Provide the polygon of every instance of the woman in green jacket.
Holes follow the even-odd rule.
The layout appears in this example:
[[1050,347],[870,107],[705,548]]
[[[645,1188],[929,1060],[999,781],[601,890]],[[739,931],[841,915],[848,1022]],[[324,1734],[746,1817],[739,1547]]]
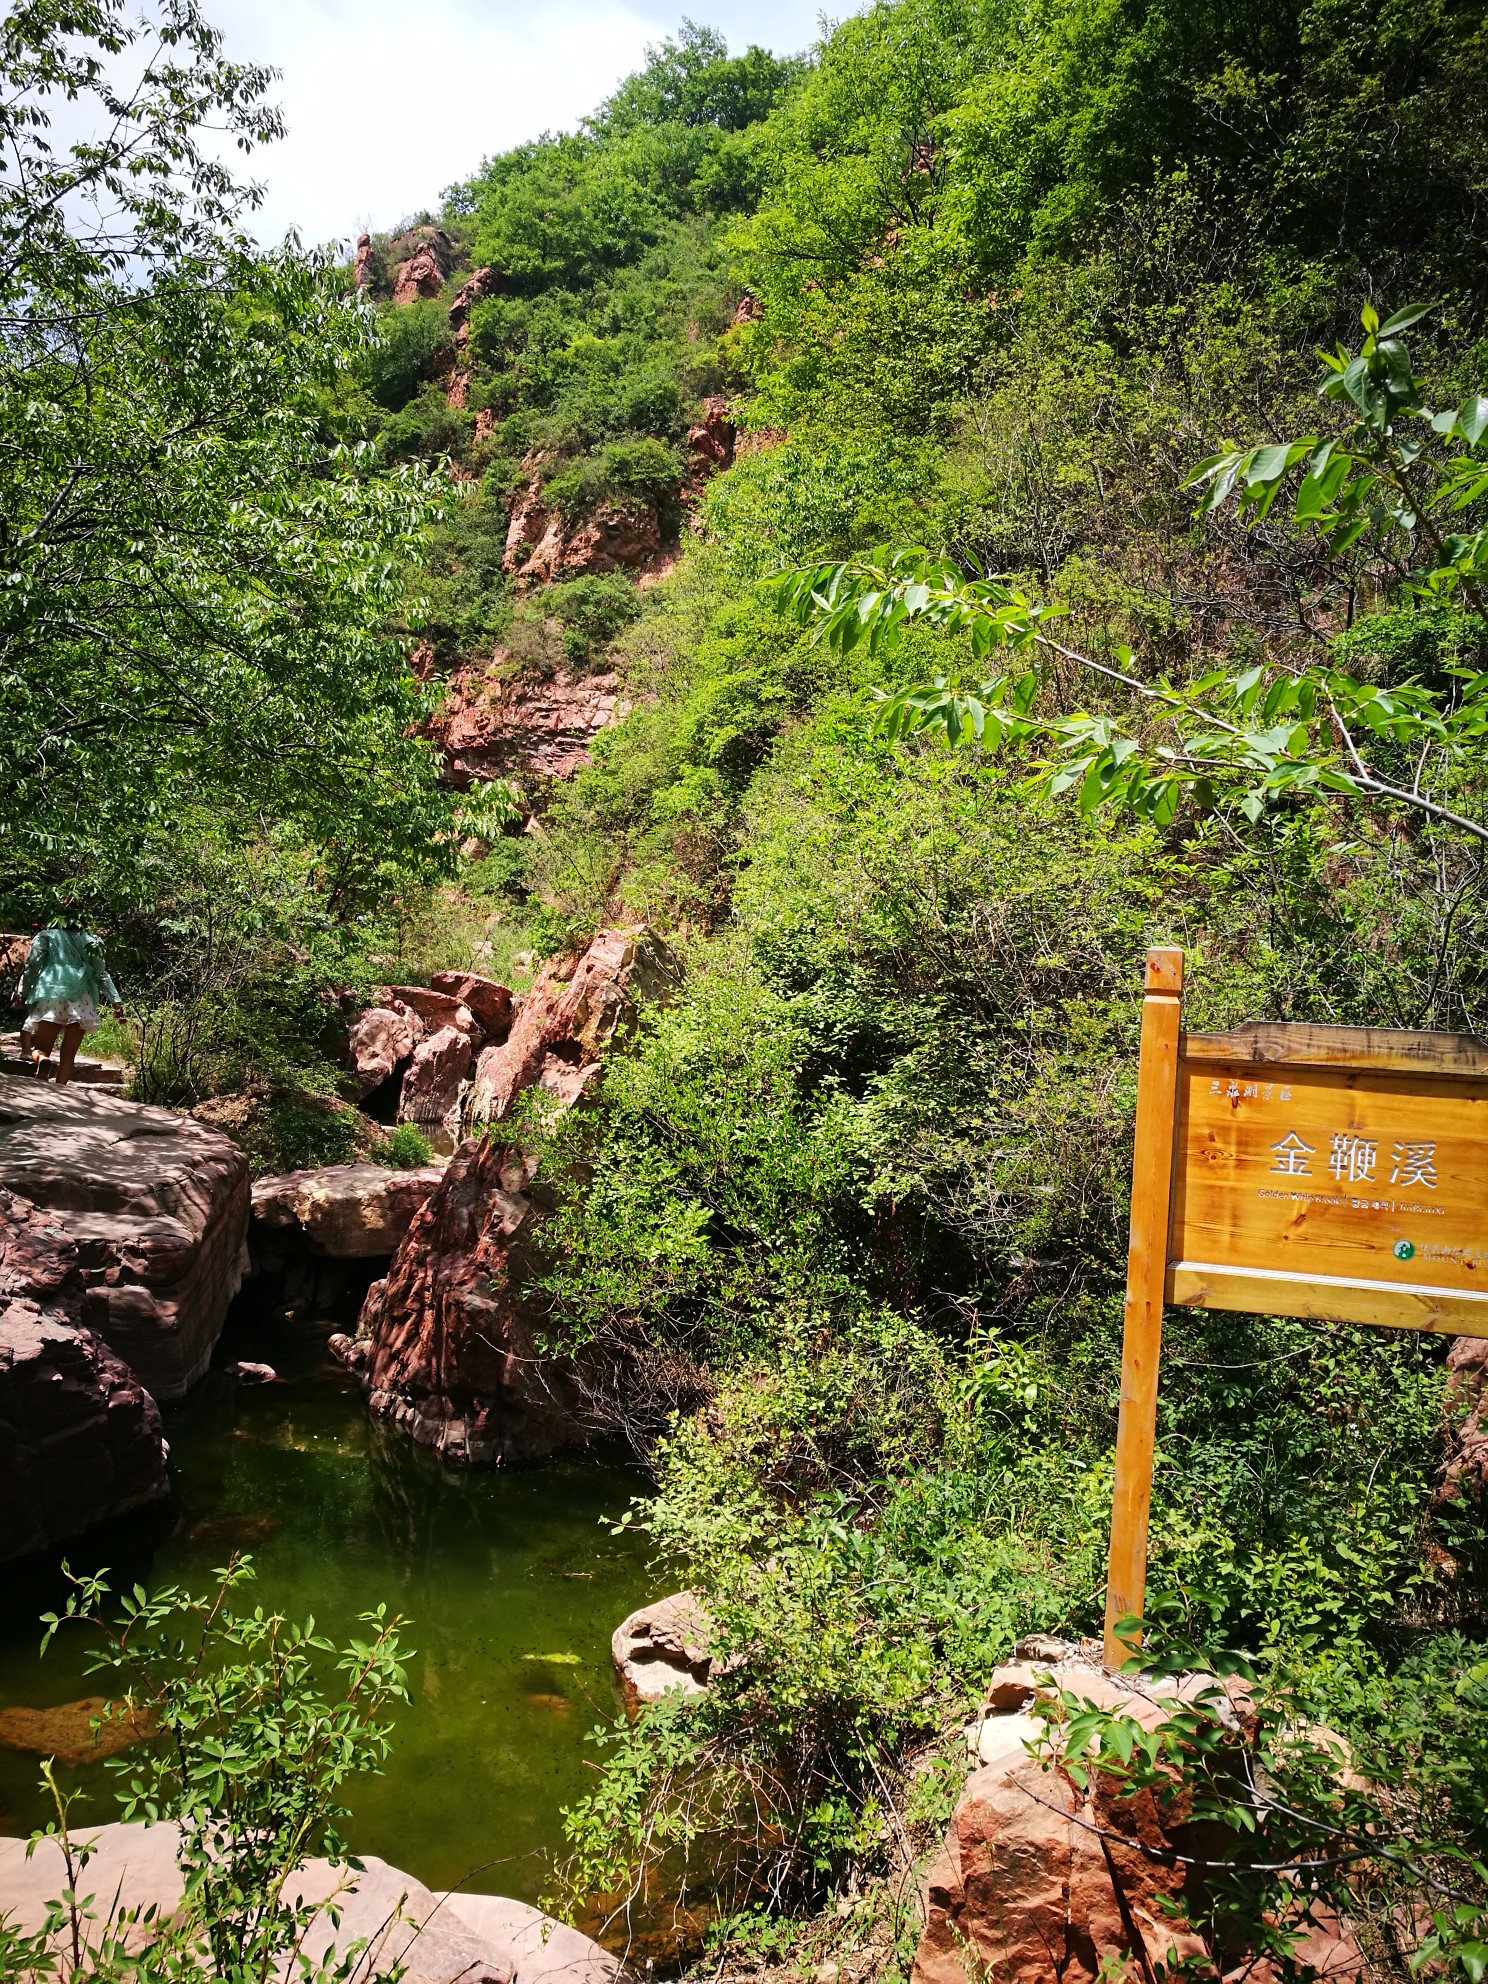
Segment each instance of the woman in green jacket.
[[29,1038],[32,1073],[40,1078],[50,1063],[51,1050],[60,1036],[62,1044],[57,1075],[57,1085],[69,1083],[82,1035],[98,1029],[100,1000],[111,1005],[117,1018],[124,1014],[120,994],[108,970],[100,940],[66,917],[37,932],[31,944],[22,975],[20,999],[27,1011],[22,1035]]

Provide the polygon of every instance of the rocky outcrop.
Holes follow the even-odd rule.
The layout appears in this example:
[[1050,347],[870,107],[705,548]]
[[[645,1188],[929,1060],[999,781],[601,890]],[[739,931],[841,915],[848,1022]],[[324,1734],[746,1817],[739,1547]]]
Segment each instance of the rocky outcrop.
[[700,482],[732,465],[735,449],[736,427],[729,415],[728,400],[722,396],[711,396],[703,402],[703,418],[689,429],[687,440],[689,472],[693,482]]
[[456,293],[450,304],[449,321],[453,341],[458,349],[469,343],[470,333],[469,315],[475,304],[489,296],[499,293],[503,286],[500,272],[493,267],[485,266],[473,271]]
[[537,1458],[584,1440],[580,1395],[573,1371],[538,1350],[539,1315],[524,1300],[531,1267],[530,1240],[540,1210],[531,1193],[533,1163],[512,1146],[474,1138],[458,1148],[439,1186],[415,1215],[384,1280],[373,1285],[359,1319],[357,1340],[342,1352],[363,1377],[371,1410],[451,1460],[487,1465]]
[[426,224],[409,230],[390,243],[389,256],[394,265],[392,302],[402,306],[420,298],[431,299],[439,295],[455,263],[454,243],[443,229]]
[[78,1320],[107,1344],[156,1398],[177,1398],[206,1370],[230,1302],[245,1272],[249,1190],[247,1158],[228,1137],[189,1117],[125,1101],[103,1092],[0,1076],[0,1185],[39,1208],[77,1248]]
[[713,1665],[711,1652],[712,1622],[697,1593],[683,1591],[637,1609],[614,1630],[611,1643],[612,1659],[628,1702],[633,1706],[652,1702],[669,1693],[700,1694],[706,1691]]
[[[361,1374],[372,1409],[450,1459],[486,1464],[539,1457],[588,1438],[580,1371],[538,1350],[543,1311],[528,1302],[533,1233],[546,1208],[533,1183],[535,1162],[511,1145],[480,1136],[460,1144],[440,1183],[415,1215],[384,1279],[371,1287],[359,1319],[357,1337],[336,1346],[347,1363]],[[581,958],[551,962],[525,997],[505,1040],[483,1050],[467,1106],[481,1123],[502,1121],[522,1090],[541,1085],[558,1106],[571,1106],[599,1076],[604,1051],[631,1027],[639,998],[665,998],[676,981],[677,965],[657,940],[638,932],[601,931]]]
[[510,513],[502,570],[519,581],[547,585],[559,580],[640,567],[657,554],[661,546],[660,505],[653,497],[606,501],[584,518],[572,518],[561,506],[546,502],[540,475],[534,474]]
[[353,268],[353,279],[358,292],[366,291],[373,284],[376,274],[376,262],[369,232],[363,231],[357,237]]
[[401,985],[380,990],[377,1005],[360,1014],[350,1029],[347,1062],[360,1099],[391,1095],[395,1120],[419,1125],[437,1149],[447,1154],[458,1139],[463,1088],[479,1050],[506,1037],[514,1007],[509,989],[472,973],[448,972],[437,975],[442,983],[428,987]]
[[562,668],[546,681],[507,680],[497,668],[462,670],[451,678],[443,707],[432,724],[432,734],[445,755],[448,778],[458,787],[519,772],[564,779],[589,761],[590,744],[599,731],[626,715],[631,705],[620,694],[614,674],[577,676]]
[[[1073,1646],[1042,1642],[992,1674],[984,1715],[969,1733],[980,1765],[967,1780],[942,1853],[929,1870],[927,1918],[914,1963],[912,1984],[973,1984],[990,1975],[1018,1984],[1090,1984],[1111,1975],[1162,1976],[1191,1960],[1212,1971],[1215,1958],[1184,1915],[1185,1868],[1172,1855],[1193,1850],[1185,1831],[1186,1807],[1178,1800],[1163,1809],[1147,1789],[1116,1800],[1119,1787],[1109,1774],[1095,1770],[1084,1790],[1061,1770],[1030,1755],[1027,1744],[1044,1732],[1042,1675],[1051,1669],[1056,1686],[1155,1730],[1171,1717],[1178,1703],[1220,1686],[1211,1675],[1193,1675],[1149,1683],[1103,1669]],[[1358,1944],[1336,1922],[1316,1927],[1297,1956],[1327,1979],[1357,1978],[1363,1970]],[[1217,1697],[1221,1719],[1238,1749],[1254,1738],[1254,1722],[1244,1684],[1229,1682]],[[1264,1962],[1245,1973],[1275,1984]]]
[[580,959],[562,958],[547,963],[528,993],[505,1041],[481,1052],[467,1105],[468,1120],[478,1124],[504,1121],[518,1093],[539,1083],[561,1094],[575,1075],[597,1065],[608,1048],[633,1025],[639,1001],[664,1002],[677,984],[678,965],[658,939],[649,933],[609,929],[600,931]]
[[264,1243],[278,1236],[301,1236],[314,1253],[333,1259],[365,1259],[391,1256],[406,1233],[414,1215],[443,1177],[442,1167],[397,1170],[367,1163],[323,1167],[260,1179],[252,1188],[251,1236],[256,1257],[267,1251]]
[[[433,1893],[407,1873],[369,1854],[358,1870],[322,1859],[307,1860],[290,1879],[285,1894],[319,1909],[297,1953],[311,1972],[336,1968],[333,1952],[367,1951],[353,1966],[358,1975],[400,1973],[408,1984],[518,1984],[613,1984],[623,1974],[618,1960],[583,1935],[524,1904],[493,1896]],[[180,1906],[184,1885],[178,1861],[180,1829],[168,1820],[159,1824],[118,1823],[74,1830],[74,1839],[91,1847],[87,1888],[100,1897],[97,1922],[84,1926],[85,1939],[99,1935],[109,1897],[135,1918],[121,1930],[127,1950],[140,1953],[158,1932],[147,1915],[167,1921]],[[0,1910],[22,1934],[46,1929],[49,1904],[67,1885],[66,1865],[55,1837],[41,1840],[30,1854],[24,1839],[0,1839]],[[281,1980],[301,1974],[295,1956],[286,1956],[272,1975]]]

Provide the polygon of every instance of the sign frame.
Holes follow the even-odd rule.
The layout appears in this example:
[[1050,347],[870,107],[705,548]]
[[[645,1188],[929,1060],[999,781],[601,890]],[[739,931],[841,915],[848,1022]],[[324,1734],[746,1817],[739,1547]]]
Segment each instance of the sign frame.
[[[1147,953],[1139,1058],[1130,1230],[1103,1657],[1117,1667],[1132,1648],[1115,1630],[1121,1618],[1143,1613],[1164,1304],[1488,1337],[1488,1043],[1458,1034],[1255,1021],[1225,1034],[1185,1034],[1182,1028],[1184,953],[1177,947],[1155,947]],[[1194,1070],[1219,1069],[1253,1075],[1244,1093],[1291,1096],[1284,1076],[1293,1069],[1301,1081],[1333,1083],[1345,1101],[1350,1091],[1389,1088],[1410,1099],[1445,1097],[1481,1106],[1485,1160],[1483,1237],[1483,1289],[1307,1270],[1306,1208],[1286,1221],[1279,1265],[1174,1257],[1174,1241],[1189,1230],[1188,1197],[1208,1194],[1235,1222],[1237,1207],[1254,1224],[1260,1215],[1203,1177],[1204,1166],[1227,1183],[1236,1166],[1234,1149],[1218,1149],[1212,1132],[1196,1163],[1191,1128]],[[1278,1189],[1257,1198],[1317,1200],[1324,1209],[1314,1223],[1327,1225],[1327,1207],[1396,1208],[1395,1201],[1350,1199],[1346,1193],[1291,1193]],[[1415,1255],[1414,1244],[1401,1240],[1393,1251],[1402,1264]],[[1308,1167],[1317,1148],[1291,1135]],[[1458,1268],[1458,1281],[1476,1272],[1476,1261]],[[1349,1247],[1334,1234],[1329,1258]],[[1236,1250],[1232,1236],[1207,1251]],[[1371,1140],[1367,1149],[1371,1176],[1378,1146]]]

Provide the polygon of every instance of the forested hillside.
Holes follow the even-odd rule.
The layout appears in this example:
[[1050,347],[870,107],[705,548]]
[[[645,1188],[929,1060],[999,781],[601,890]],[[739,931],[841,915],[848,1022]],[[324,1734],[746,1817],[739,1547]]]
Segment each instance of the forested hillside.
[[[314,497],[381,506],[361,606],[412,667],[375,681],[329,658],[312,715],[242,692],[227,743],[170,745],[148,792],[70,737],[36,797],[18,776],[3,887],[13,920],[80,876],[147,1005],[144,1092],[189,1104],[250,1095],[263,1166],[342,1156],[361,1132],[335,1093],[335,999],[398,972],[531,970],[609,925],[653,928],[683,974],[583,1110],[519,1125],[559,1192],[543,1245],[549,1349],[594,1348],[618,1377],[607,1409],[656,1478],[636,1511],[672,1581],[704,1594],[730,1664],[703,1698],[669,1699],[602,1737],[595,1793],[569,1814],[571,1897],[707,1898],[721,1963],[840,1959],[852,1976],[898,1974],[914,1951],[895,1880],[950,1812],[977,1692],[1020,1635],[1099,1631],[1110,1506],[1143,952],[1181,944],[1195,1029],[1262,1017],[1482,1033],[1488,1028],[1487,496],[1488,34],[1480,6],[1302,0],[881,0],[790,61],[687,27],[574,132],[501,154],[327,278],[327,321],[352,351],[299,365],[272,287],[213,308],[265,325],[253,379],[286,449],[346,446]],[[1320,1893],[1351,1917],[1376,1970],[1483,1977],[1488,1844],[1488,1517],[1473,1365],[1431,1334],[1175,1309],[1165,1337],[1147,1609],[1172,1664],[1233,1654],[1253,1669],[1288,1815],[1206,1903],[1212,1948],[1255,1949]],[[285,782],[244,803],[259,724],[297,732]],[[900,592],[881,546],[925,552],[941,602]],[[840,562],[835,595],[782,594],[780,573]],[[1343,1747],[1277,1762],[1298,1727],[1337,1731]],[[121,346],[118,391],[171,384]],[[238,407],[241,341],[224,339],[220,391]],[[55,708],[71,649],[26,694]],[[324,598],[313,562],[295,565],[295,599]],[[0,749],[32,752],[27,701]],[[1276,1931],[1276,1974],[1302,1974]]]

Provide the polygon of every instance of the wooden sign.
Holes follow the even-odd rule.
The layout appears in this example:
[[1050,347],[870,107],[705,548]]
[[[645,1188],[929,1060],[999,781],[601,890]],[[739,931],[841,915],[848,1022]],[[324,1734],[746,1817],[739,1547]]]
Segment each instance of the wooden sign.
[[1256,1023],[1219,1035],[1182,1033],[1183,952],[1165,947],[1148,953],[1140,1051],[1129,1254],[1104,1653],[1113,1666],[1127,1655],[1115,1622],[1143,1610],[1163,1303],[1488,1336],[1488,1045],[1444,1033]]

